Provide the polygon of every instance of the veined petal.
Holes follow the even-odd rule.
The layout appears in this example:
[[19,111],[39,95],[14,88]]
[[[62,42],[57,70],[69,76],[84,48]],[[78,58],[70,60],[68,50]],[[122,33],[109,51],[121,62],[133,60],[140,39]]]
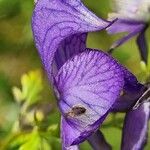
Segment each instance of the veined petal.
[[114,34],[123,32],[127,32],[127,35],[124,36],[120,39],[114,43],[113,44],[110,49],[113,49],[121,45],[134,36],[138,34],[145,28],[145,24],[137,22],[134,22],[122,20],[118,19],[117,21],[112,24],[112,25],[107,28],[107,32],[111,34]]
[[73,128],[68,124],[64,118],[63,116],[61,119],[61,132],[62,146],[62,150],[79,150],[79,146],[78,145],[74,145],[72,146],[66,144],[72,139],[70,138],[75,138],[76,134],[76,132],[79,132],[74,128]]
[[129,111],[126,116],[125,119],[123,131],[122,146],[122,150],[139,150],[143,149],[144,146],[146,142],[147,137],[148,125],[150,109],[150,103],[148,102],[149,103],[145,103],[138,108],[139,109]]
[[59,99],[58,104],[62,114],[64,117],[66,123],[70,129],[73,133],[68,134],[64,137],[66,142],[65,144],[69,146],[71,145],[78,144],[84,140],[94,132],[99,126],[105,118],[109,110],[115,101],[118,97],[124,85],[124,78],[122,69],[120,65],[112,57],[105,53],[101,51],[87,49],[87,51],[77,55],[66,62],[60,69],[56,78],[56,83],[59,95]]
[[114,34],[123,32],[127,32],[130,33],[134,31],[135,29],[144,27],[146,25],[144,23],[126,20],[121,19],[117,19],[112,25],[107,28],[107,32],[110,34]]
[[[52,64],[54,60],[54,57],[56,50],[62,47],[61,42],[71,35],[88,32],[93,31],[100,30],[108,26],[109,24],[110,23],[99,18],[92,13],[84,6],[83,5],[80,0],[39,0],[36,4],[36,6],[33,14],[32,23],[32,27],[35,40],[36,46],[38,49],[43,63],[48,74],[49,79],[51,80],[54,78],[52,77],[53,71]],[[64,49],[62,50],[66,49],[66,44]],[[57,53],[55,59],[57,56],[58,58]],[[71,48],[73,47],[72,45]],[[59,66],[60,68],[60,63]]]
[[58,71],[61,67],[68,59],[77,54],[82,52],[86,49],[86,45],[87,33],[79,33],[81,34],[76,34],[69,37],[68,37],[60,43],[58,48],[55,54],[53,66],[53,72],[54,76],[56,75]]
[[[68,146],[64,146],[68,143],[70,143],[67,141],[70,141],[70,137],[75,138],[75,135],[76,137],[78,131],[74,128],[70,127],[72,126],[68,124],[62,116],[61,124],[61,128],[62,144],[62,149],[65,150],[79,150],[79,145]],[[98,130],[98,131],[95,132],[88,138],[87,139],[90,144],[94,150],[99,150],[100,147],[101,149],[102,150],[110,150],[111,148],[111,147],[107,142],[105,139],[104,135],[103,134],[103,133]]]
[[74,129],[70,127],[68,123],[67,123],[63,117],[61,119],[61,132],[62,146],[62,150],[79,150],[79,145],[68,146],[66,143],[69,141],[70,141],[70,137],[72,137],[76,136]]
[[112,111],[119,112],[117,111],[121,112],[125,112],[131,109],[140,97],[145,92],[146,88],[145,86],[139,83],[135,76],[126,69],[124,69],[124,78],[125,76],[124,80],[125,80],[124,88],[123,88],[119,98],[116,101],[112,107]]

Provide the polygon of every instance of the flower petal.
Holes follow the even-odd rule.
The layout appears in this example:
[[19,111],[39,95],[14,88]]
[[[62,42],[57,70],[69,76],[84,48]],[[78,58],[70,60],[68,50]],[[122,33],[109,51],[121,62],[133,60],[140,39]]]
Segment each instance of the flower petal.
[[58,48],[55,54],[53,67],[54,69],[55,67],[55,71],[53,68],[53,71],[54,76],[56,75],[58,71],[61,67],[68,59],[77,54],[82,52],[86,49],[86,45],[87,33],[82,33],[80,34],[76,34],[69,37],[68,37],[60,43]]
[[139,48],[142,60],[146,63],[147,63],[148,59],[147,61],[148,57],[148,47],[145,36],[145,32],[147,28],[147,26],[144,26],[146,27],[142,30],[137,39],[137,44]]
[[105,138],[102,132],[98,130],[99,131],[97,131],[91,135],[88,139],[88,141],[91,145],[93,149],[94,150],[111,150],[111,146],[109,145],[105,139]]
[[135,110],[130,110],[132,111],[128,112],[125,118],[123,133],[122,144],[122,150],[139,150],[143,149],[143,147],[145,143],[147,138],[148,124],[150,109],[150,103],[144,103],[144,104],[139,107],[139,108]]
[[68,147],[67,142],[68,144],[72,136],[72,138],[76,138],[75,137],[78,131],[74,128],[73,128],[68,124],[64,118],[63,116],[61,119],[61,133],[62,145],[62,149],[65,150],[78,150],[78,148],[79,150],[78,145],[69,146],[71,145],[69,145]]
[[127,32],[128,34],[124,36],[120,39],[114,43],[113,44],[110,49],[113,49],[121,45],[131,38],[139,33],[145,28],[145,24],[133,21],[134,22],[119,19],[117,21],[112,24],[112,25],[107,28],[107,32],[110,34],[114,34],[123,32]]
[[131,32],[120,39],[114,43],[112,45],[110,49],[112,49],[116,48],[121,45],[123,44],[134,36],[141,32],[141,30],[144,28],[140,26],[138,27],[140,28],[137,28]]
[[48,74],[49,79],[53,80],[52,73],[52,61],[53,63],[55,53],[59,47],[61,42],[66,38],[72,35],[82,33],[93,31],[100,30],[107,27],[110,23],[101,19],[100,19],[92,13],[84,6],[83,5],[80,0],[39,0],[36,4],[36,6],[33,14],[32,23],[32,27],[35,40],[36,44],[36,46],[38,49],[43,63]]
[[76,136],[74,132],[74,137],[67,135],[70,140],[65,140],[69,146],[73,144],[78,144],[93,133],[93,131],[97,129],[106,116],[109,110],[119,95],[122,88],[124,84],[124,79],[123,72],[119,64],[112,57],[105,53],[101,51],[92,50],[88,49],[88,50],[74,57],[65,63],[60,69],[56,78],[56,82],[59,95],[59,100],[58,102],[60,110],[66,121],[70,126],[72,128],[76,131]]
[[121,96],[117,99],[112,108],[112,111],[118,112],[122,112],[126,111],[125,112],[129,110],[133,107],[136,102],[145,91],[146,90],[145,86],[139,83],[135,76],[126,69],[124,69],[124,75],[125,79],[124,77],[125,82],[124,87],[122,91]]
[[78,145],[74,145],[72,146],[66,147],[62,147],[62,150],[79,150],[79,146]]
[[[65,146],[68,141],[70,141],[70,137],[75,138],[76,135],[78,135],[77,131],[78,132],[75,128],[72,128],[66,121],[62,116],[61,124],[61,128],[62,144],[63,150],[77,150],[79,149],[79,145],[68,146],[68,147]],[[102,150],[110,150],[111,148],[111,146],[107,143],[103,134],[99,130],[95,132],[87,139],[88,141],[91,145],[94,150],[99,150],[100,147],[101,149]]]
[[138,22],[125,20],[119,19],[117,19],[112,25],[107,28],[107,32],[110,34],[114,34],[124,32],[131,32],[136,29],[142,26],[143,28],[144,24],[140,22]]

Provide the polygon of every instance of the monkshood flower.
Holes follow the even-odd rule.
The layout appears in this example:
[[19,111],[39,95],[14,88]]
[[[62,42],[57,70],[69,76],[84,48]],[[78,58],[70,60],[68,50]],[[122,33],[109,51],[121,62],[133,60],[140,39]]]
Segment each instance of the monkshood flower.
[[[48,77],[53,87],[58,100],[58,106],[60,110],[62,118],[61,121],[61,126],[62,148],[65,150],[77,150],[79,144],[85,140],[88,140],[94,150],[102,149],[109,150],[111,148],[100,131],[98,129],[110,111],[128,111],[135,103],[137,98],[140,97],[144,90],[144,86],[139,83],[133,75],[113,58],[102,51],[86,48],[86,43],[87,33],[103,29],[111,25],[112,23],[99,18],[91,12],[78,0],[39,0],[36,4],[32,20],[32,27],[36,45],[43,63],[48,75]],[[144,106],[141,106],[141,110],[137,109],[138,112],[143,113],[143,119],[139,128],[138,127],[136,133],[137,138],[130,141],[132,147],[138,142],[139,147],[141,147],[145,141],[145,136],[147,132],[147,127],[146,125],[148,121],[147,116],[147,111]],[[127,117],[128,122],[124,129],[124,130],[128,130],[128,126],[130,129],[130,118]],[[140,122],[133,113],[132,118]],[[122,145],[125,150],[125,144],[126,140]],[[142,133],[142,139],[140,136]]]
[[109,20],[116,18],[118,18],[118,20],[111,26],[107,29],[108,31],[108,33],[113,34],[123,32],[128,32],[128,34],[124,36],[124,37],[120,39],[111,46],[111,49],[113,49],[124,43],[126,41],[133,37],[133,36],[138,35],[137,38],[137,44],[139,48],[141,55],[142,60],[146,62],[147,64],[148,50],[147,45],[145,37],[145,32],[149,25],[150,19],[150,1],[148,0],[114,0],[115,6],[115,8],[114,13],[110,13],[109,16]]

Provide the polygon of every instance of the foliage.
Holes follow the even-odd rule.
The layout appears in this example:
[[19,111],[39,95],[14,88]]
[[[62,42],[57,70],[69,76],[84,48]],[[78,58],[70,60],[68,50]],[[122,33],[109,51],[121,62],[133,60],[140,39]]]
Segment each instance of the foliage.
[[[40,71],[32,71],[27,74],[24,74],[21,78],[21,82],[22,88],[20,89],[16,87],[13,87],[13,91],[14,97],[19,106],[19,114],[17,119],[15,120],[11,133],[6,140],[3,145],[1,145],[2,149],[6,149],[15,150],[13,149],[25,150],[29,149],[36,150],[41,149],[46,150],[50,150],[57,146],[60,150],[60,140],[58,137],[58,132],[59,130],[58,123],[55,124],[49,123],[49,117],[51,117],[51,110],[46,111],[40,106],[44,105],[45,105],[43,102],[43,105],[40,101],[41,99],[41,93],[43,88],[42,79]],[[41,105],[39,106],[38,107],[39,101]],[[48,107],[47,109],[52,109]]]
[[15,87],[14,86],[13,91],[15,98],[18,102],[25,101],[26,101],[27,105],[29,105],[29,106],[37,102],[40,98],[40,92],[41,92],[43,88],[41,76],[40,72],[36,71],[36,72],[31,71],[33,72],[29,72],[29,74],[24,74],[21,79],[22,89],[21,91],[19,88]]

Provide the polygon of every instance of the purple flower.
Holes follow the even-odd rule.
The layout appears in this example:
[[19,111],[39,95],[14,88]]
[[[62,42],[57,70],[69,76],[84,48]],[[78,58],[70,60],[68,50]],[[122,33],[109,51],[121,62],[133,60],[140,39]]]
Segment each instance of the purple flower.
[[[78,144],[87,139],[94,149],[99,149],[100,146],[103,149],[110,149],[109,145],[102,134],[98,129],[101,124],[104,120],[109,112],[114,111],[126,111],[134,105],[137,99],[143,92],[144,88],[129,71],[122,66],[112,57],[102,51],[86,48],[86,43],[87,33],[90,32],[104,29],[111,25],[112,23],[99,18],[91,12],[78,0],[39,0],[36,4],[32,20],[32,25],[36,46],[38,50],[49,79],[55,91],[58,101],[58,106],[62,115],[61,124],[61,134],[63,146],[63,149],[72,150],[78,150]],[[120,96],[123,90],[125,93],[121,96]],[[129,97],[131,101],[127,101]],[[145,119],[146,124],[147,119]],[[143,108],[141,108],[142,112]]]
[[[115,12],[109,14],[109,20],[118,18],[118,20],[111,25],[111,26],[107,28],[108,33],[113,34],[123,32],[128,32],[128,34],[124,36],[124,37],[120,39],[111,46],[111,50],[119,46],[131,38],[136,35],[138,35],[137,40],[137,44],[139,48],[141,55],[142,60],[147,63],[148,55],[148,49],[145,37],[145,32],[148,27],[149,27],[150,15],[150,1],[148,0],[115,0]],[[123,134],[122,144],[122,148],[123,150],[130,149],[136,150],[138,149],[142,149],[146,141],[147,132],[148,124],[150,109],[149,102],[147,102],[135,110],[130,110],[133,106],[134,100],[136,100],[139,96],[138,94],[136,98],[133,98],[130,94],[128,95],[124,95],[119,99],[117,101],[114,105],[113,111],[126,111],[127,113],[125,119]],[[142,95],[136,104],[137,104],[138,107],[140,101],[147,101],[147,97],[146,97]],[[132,90],[135,88],[130,88],[129,90],[128,86],[126,89],[133,95],[135,95],[132,93],[136,93],[138,92]],[[139,94],[144,92],[145,91],[143,88],[143,92],[139,92]]]
[[[147,91],[144,86],[140,88],[138,94],[134,87],[134,84],[132,84],[132,86],[128,89],[128,93],[123,95],[119,98],[113,106],[112,111],[119,112],[126,112],[126,116],[125,117],[123,131],[122,136],[122,140],[121,149],[124,150],[130,149],[133,150],[139,150],[143,149],[147,141],[148,131],[148,126],[150,110],[150,102],[143,102],[142,104],[140,103],[137,108],[133,109],[132,109],[136,102],[139,97],[139,101],[143,95],[140,98],[140,96],[145,90]],[[137,86],[138,88],[141,86]],[[146,100],[147,100],[146,96],[145,99]],[[133,85],[133,89],[132,87]],[[126,93],[126,91],[124,92]],[[132,96],[131,94],[132,92]]]
[[150,1],[148,0],[115,0],[115,9],[114,13],[110,13],[109,16],[109,20],[115,19],[118,18],[118,20],[107,29],[108,33],[113,34],[123,32],[128,32],[128,34],[124,36],[124,37],[120,39],[111,46],[111,49],[113,49],[117,47],[125,42],[131,38],[136,35],[138,35],[137,40],[137,44],[139,48],[141,55],[142,60],[146,62],[147,62],[148,56],[148,50],[146,41],[145,36],[145,32],[149,25],[150,17]]

